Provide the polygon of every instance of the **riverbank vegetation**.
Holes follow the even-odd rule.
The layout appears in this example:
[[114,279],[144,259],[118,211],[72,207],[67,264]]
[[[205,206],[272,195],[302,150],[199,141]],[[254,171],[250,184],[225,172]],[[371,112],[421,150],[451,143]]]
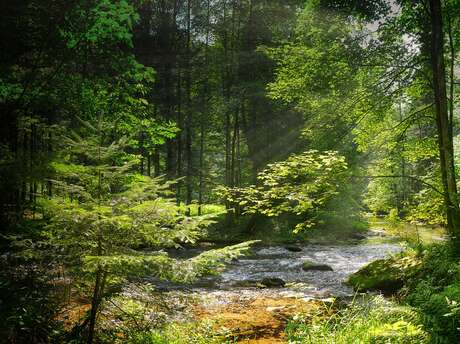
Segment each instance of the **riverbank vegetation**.
[[[279,308],[298,307],[299,316],[290,311],[272,327],[269,338],[294,342],[375,343],[455,343],[460,325],[460,283],[457,264],[460,253],[460,210],[457,183],[459,166],[458,55],[460,44],[460,2],[456,0],[385,1],[285,0],[29,0],[2,2],[0,14],[0,339],[13,343],[218,343],[257,339],[258,333],[238,333],[198,317],[198,306],[177,296],[166,302],[161,283],[188,285],[219,273],[256,245],[281,245],[286,252],[301,252],[304,246],[408,241],[407,251],[370,263],[347,279],[357,293],[379,291],[392,298],[371,297],[319,307],[316,299],[305,315],[297,301]],[[287,282],[271,275],[266,284],[250,281],[258,288],[287,286]],[[144,290],[136,294],[130,287]]]
[[[425,342],[448,343],[455,342],[459,325],[458,302],[459,285],[458,262],[453,253],[452,247],[448,244],[436,244],[426,246],[420,245],[387,259],[373,262],[364,267],[349,278],[348,283],[352,284],[356,290],[371,290],[383,292],[387,295],[392,295],[401,307],[406,307],[417,316],[417,322],[410,325],[416,325],[425,332],[429,334],[430,341]],[[418,340],[407,341],[411,343]]]

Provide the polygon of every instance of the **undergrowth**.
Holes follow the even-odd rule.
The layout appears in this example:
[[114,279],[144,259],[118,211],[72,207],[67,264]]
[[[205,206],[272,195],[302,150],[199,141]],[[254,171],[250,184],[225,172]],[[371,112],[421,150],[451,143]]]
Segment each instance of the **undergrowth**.
[[204,323],[200,323],[178,324],[180,323],[171,324],[160,330],[154,330],[143,332],[132,333],[130,337],[125,340],[120,341],[119,343],[135,344],[231,344],[236,342],[231,339],[226,339],[226,333],[216,333],[212,327],[212,323],[202,322]]
[[[401,305],[412,307],[417,313],[425,329],[430,335],[430,343],[458,343],[460,332],[460,268],[458,259],[453,256],[451,244],[444,243],[440,244],[417,245],[410,249],[380,262],[381,269],[371,269],[370,265],[377,266],[375,261],[351,276],[350,280],[355,287],[360,288],[359,284],[364,285],[371,285],[374,280],[391,279],[400,281],[401,285],[395,295]],[[385,283],[374,284],[376,287]],[[382,273],[383,268],[387,274]]]
[[289,344],[320,343],[340,344],[361,343],[381,344],[385,343],[418,344],[429,343],[430,336],[424,329],[421,318],[417,311],[408,306],[402,306],[391,301],[385,300],[381,295],[365,300],[356,300],[346,307],[335,311],[326,306],[323,311],[315,315],[297,316],[286,326],[286,332]]

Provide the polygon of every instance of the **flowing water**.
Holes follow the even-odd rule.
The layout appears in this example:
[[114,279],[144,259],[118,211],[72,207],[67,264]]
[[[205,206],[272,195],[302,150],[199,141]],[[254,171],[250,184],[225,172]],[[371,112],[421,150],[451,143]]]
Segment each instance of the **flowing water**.
[[[207,277],[188,287],[152,280],[150,281],[170,306],[179,303],[174,315],[170,315],[171,320],[181,321],[206,319],[213,321],[215,330],[223,329],[230,332],[231,338],[237,337],[243,343],[284,343],[284,328],[289,317],[299,312],[308,313],[330,297],[348,298],[354,294],[352,288],[344,284],[345,279],[364,265],[375,260],[403,250],[399,244],[379,243],[360,243],[352,245],[312,245],[296,246],[297,252],[293,252],[291,247],[277,246],[253,247],[252,254],[232,261],[219,276]],[[306,261],[330,266],[333,271],[304,271],[302,267]],[[285,282],[285,287],[264,288],[262,281],[267,278],[280,279]],[[191,249],[175,253],[176,257],[187,258],[198,254],[204,250]],[[133,297],[134,289],[129,292]]]
[[[359,244],[342,246],[308,245],[297,247],[302,250],[298,252],[291,252],[288,247],[278,246],[254,247],[251,255],[242,257],[228,264],[224,272],[217,276],[206,277],[194,284],[185,288],[181,286],[168,283],[156,282],[157,287],[164,292],[173,291],[180,291],[184,293],[199,295],[219,304],[223,304],[229,300],[235,298],[246,299],[258,297],[293,297],[307,299],[319,299],[331,297],[345,297],[354,295],[352,288],[344,284],[345,279],[364,265],[374,260],[383,258],[393,253],[401,251],[402,247],[397,244],[379,243],[381,244]],[[302,266],[305,261],[329,265],[333,271],[303,271]],[[274,278],[283,280],[286,284],[284,287],[264,288],[261,283],[264,278]],[[197,250],[187,252],[189,256],[201,252]]]
[[[343,284],[346,277],[367,263],[376,259],[383,258],[389,254],[401,251],[401,246],[389,244],[363,244],[348,246],[304,246],[300,252],[292,252],[285,248],[279,246],[258,248],[252,256],[241,259],[229,265],[225,272],[217,279],[215,286],[221,290],[233,290],[247,281],[260,281],[266,278],[279,278],[287,283],[287,287],[271,290],[271,293],[284,293],[291,292],[303,297],[320,298],[332,296],[350,296],[353,292],[351,288]],[[302,266],[305,261],[329,265],[333,271],[303,271]]]

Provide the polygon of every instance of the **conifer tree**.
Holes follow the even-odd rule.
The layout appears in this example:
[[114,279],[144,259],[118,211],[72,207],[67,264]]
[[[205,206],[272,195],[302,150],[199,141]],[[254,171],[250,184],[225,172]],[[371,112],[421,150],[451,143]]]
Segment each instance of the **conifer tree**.
[[189,217],[181,213],[174,200],[169,197],[170,183],[158,178],[154,179],[134,173],[134,167],[138,160],[136,156],[125,153],[124,148],[128,140],[124,138],[112,143],[104,134],[111,124],[105,122],[101,113],[95,126],[83,121],[87,133],[84,137],[74,133],[61,139],[64,147],[59,161],[53,162],[57,177],[53,182],[57,189],[56,196],[45,202],[46,215],[49,221],[46,234],[49,246],[55,251],[59,261],[72,275],[75,280],[90,288],[91,307],[88,318],[78,326],[87,330],[87,342],[93,344],[98,313],[104,298],[108,296],[109,285],[131,275],[154,275],[163,279],[189,283],[202,274],[215,272],[225,261],[239,255],[249,247],[247,243],[219,250],[209,251],[185,261],[178,261],[168,256],[162,249],[178,246],[182,243],[193,243],[205,233],[205,229],[212,221],[208,216]]

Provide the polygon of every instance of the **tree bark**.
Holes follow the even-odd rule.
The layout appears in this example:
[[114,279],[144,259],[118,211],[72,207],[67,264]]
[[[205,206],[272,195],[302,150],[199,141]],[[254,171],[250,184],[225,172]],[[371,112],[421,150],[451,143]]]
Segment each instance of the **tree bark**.
[[453,142],[451,134],[448,107],[448,102],[446,88],[446,71],[444,61],[444,37],[442,19],[442,10],[440,0],[430,0],[431,22],[431,60],[437,129],[438,133],[438,143],[440,155],[440,165],[442,178],[447,219],[447,228],[454,244],[454,249],[456,256],[460,255],[460,211],[459,209],[454,162]]
[[198,215],[202,215],[202,208],[204,188],[204,159],[205,137],[205,121],[208,114],[209,113],[208,108],[209,79],[208,75],[209,73],[208,64],[209,66],[209,59],[208,52],[209,48],[210,28],[210,1],[212,0],[207,0],[206,7],[207,12],[206,29],[206,36],[204,56],[204,66],[205,70],[204,89],[202,97],[202,113],[200,121],[200,142],[199,165],[199,182],[198,205]]
[[[182,141],[182,133],[181,131],[183,127],[182,110],[182,87],[181,66],[182,65],[178,64],[177,92],[177,123],[180,130],[179,131],[176,138],[177,142],[177,174],[176,172],[177,177],[182,177],[182,152],[183,148]],[[177,183],[176,196],[176,201],[179,206],[181,201],[182,185],[182,181],[180,178]]]
[[185,70],[186,76],[185,84],[186,90],[186,104],[187,108],[186,111],[185,136],[186,154],[186,203],[187,207],[186,214],[190,215],[190,206],[192,199],[192,114],[191,91],[191,21],[191,0],[187,0],[187,21],[186,64]]

